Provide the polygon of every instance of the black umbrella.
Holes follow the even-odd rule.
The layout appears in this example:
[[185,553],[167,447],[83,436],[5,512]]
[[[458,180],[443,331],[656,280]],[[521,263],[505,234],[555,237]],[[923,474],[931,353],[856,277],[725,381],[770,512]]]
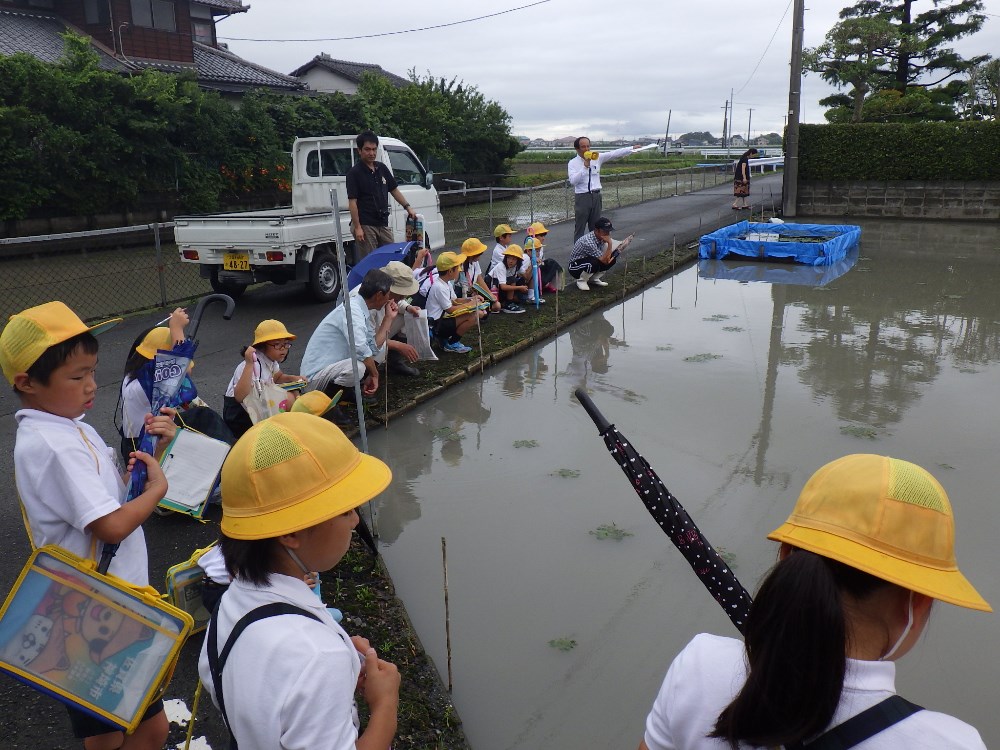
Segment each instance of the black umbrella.
[[637,494],[653,518],[683,555],[702,582],[720,605],[740,632],[744,633],[752,599],[730,568],[697,527],[681,504],[664,485],[648,463],[612,424],[603,416],[583,389],[576,389],[575,394],[597,427],[610,452],[632,484]]

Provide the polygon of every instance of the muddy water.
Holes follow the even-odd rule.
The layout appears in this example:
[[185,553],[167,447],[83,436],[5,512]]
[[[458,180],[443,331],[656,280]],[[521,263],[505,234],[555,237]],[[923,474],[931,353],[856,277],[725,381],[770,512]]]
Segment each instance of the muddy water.
[[[371,451],[391,463],[396,480],[380,500],[379,524],[385,558],[422,640],[446,680],[448,676],[441,539],[447,539],[453,695],[475,750],[511,748],[617,748],[638,746],[646,713],[672,656],[698,631],[735,635],[735,630],[638,501],[572,393],[583,385],[606,416],[629,436],[752,591],[776,555],[765,535],[782,521],[808,475],[827,460],[850,452],[880,452],[920,462],[940,478],[956,507],[959,563],[987,599],[1000,606],[1000,578],[993,575],[1000,534],[996,395],[1000,389],[1000,228],[952,224],[865,222],[860,258],[838,278],[789,277],[789,266],[769,267],[781,283],[766,280],[760,265],[692,266],[644,293],[570,328],[558,338],[459,387],[371,437]],[[979,727],[987,746],[1000,746],[994,651],[1000,640],[1000,618],[938,604],[922,644],[899,665],[899,687],[912,700],[959,716]]]

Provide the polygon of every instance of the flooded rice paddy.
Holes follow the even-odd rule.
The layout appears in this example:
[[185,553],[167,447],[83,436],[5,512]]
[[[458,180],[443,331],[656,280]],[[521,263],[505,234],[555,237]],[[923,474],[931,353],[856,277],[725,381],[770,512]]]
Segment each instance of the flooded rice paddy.
[[[474,749],[637,747],[644,720],[671,657],[701,630],[736,636],[734,628],[636,498],[572,391],[584,386],[605,415],[630,438],[752,592],[774,559],[776,547],[764,537],[784,519],[807,476],[828,460],[852,452],[879,452],[914,461],[934,472],[949,492],[956,512],[959,564],[989,602],[1000,606],[995,550],[1000,541],[997,445],[1000,379],[1000,227],[983,225],[865,221],[859,257],[839,275],[799,267],[715,262],[691,267],[617,306],[571,327],[555,339],[457,387],[370,436],[371,451],[393,467],[394,483],[377,501],[383,554],[418,632],[447,683],[448,678],[441,538],[446,537],[453,696]],[[1000,640],[999,617],[938,604],[921,645],[899,663],[898,689],[916,703],[951,713],[977,726],[988,746],[1000,746],[993,653]]]

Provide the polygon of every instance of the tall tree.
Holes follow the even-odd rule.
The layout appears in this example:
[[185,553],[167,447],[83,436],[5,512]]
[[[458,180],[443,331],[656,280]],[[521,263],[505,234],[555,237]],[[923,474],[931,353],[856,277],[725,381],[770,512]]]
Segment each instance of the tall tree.
[[842,10],[840,14],[841,19],[885,19],[899,30],[897,41],[888,51],[889,62],[878,71],[894,82],[892,86],[904,94],[909,86],[933,87],[989,59],[988,54],[965,59],[948,45],[981,29],[987,17],[982,13],[984,0],[931,0],[932,7],[922,12],[913,12],[919,0],[860,0],[853,5]]

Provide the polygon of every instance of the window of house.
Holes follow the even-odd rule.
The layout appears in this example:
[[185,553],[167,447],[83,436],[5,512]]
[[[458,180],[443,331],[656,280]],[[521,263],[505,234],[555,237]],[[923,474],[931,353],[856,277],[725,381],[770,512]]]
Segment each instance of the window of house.
[[210,22],[193,20],[192,23],[192,36],[195,41],[210,45],[213,43],[213,28]]
[[84,4],[85,22],[92,25],[107,24],[109,20],[108,7],[106,0],[85,0]]
[[175,9],[173,0],[130,0],[132,16],[132,23],[137,26],[172,32],[176,31]]

